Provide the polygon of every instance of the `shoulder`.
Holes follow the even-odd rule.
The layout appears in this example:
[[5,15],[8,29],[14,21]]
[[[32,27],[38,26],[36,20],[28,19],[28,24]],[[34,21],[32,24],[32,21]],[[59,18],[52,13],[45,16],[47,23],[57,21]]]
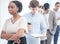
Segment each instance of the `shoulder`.
[[55,12],[54,11],[50,11],[50,14],[51,16],[55,16]]
[[7,24],[10,23],[10,19],[6,19],[8,20],[5,20],[4,25],[5,26],[9,25]]
[[51,14],[55,14],[55,12],[51,10],[50,12]]
[[23,15],[22,18],[23,20],[27,20],[26,19]]
[[5,23],[9,23],[11,19],[12,18],[10,18],[6,20]]
[[27,20],[23,15],[21,20],[23,21],[27,21]]

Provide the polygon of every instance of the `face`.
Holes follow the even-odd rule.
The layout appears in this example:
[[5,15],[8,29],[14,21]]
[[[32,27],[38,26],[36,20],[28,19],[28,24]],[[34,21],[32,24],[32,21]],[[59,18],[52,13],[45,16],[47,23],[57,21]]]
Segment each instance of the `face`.
[[31,8],[32,13],[34,14],[38,11],[38,7],[34,7],[36,8]]
[[19,8],[14,4],[16,3],[10,2],[8,8],[9,13],[13,15],[17,13],[18,13]]
[[58,10],[60,6],[60,4],[56,4],[58,5],[55,5],[56,10]]
[[49,9],[45,10],[45,13],[48,13],[49,11]]
[[41,8],[39,8],[38,11],[39,13],[43,13],[45,11]]

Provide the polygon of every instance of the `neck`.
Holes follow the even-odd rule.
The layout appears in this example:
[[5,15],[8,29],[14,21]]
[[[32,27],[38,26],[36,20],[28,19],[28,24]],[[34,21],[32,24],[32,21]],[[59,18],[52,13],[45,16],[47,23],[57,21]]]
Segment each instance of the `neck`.
[[48,11],[44,12],[47,14],[50,12]]
[[34,15],[39,12],[31,12],[33,16]]
[[33,16],[34,14],[35,16],[35,13],[31,12]]
[[13,19],[15,19],[19,17],[19,15],[18,14],[14,14],[13,17]]

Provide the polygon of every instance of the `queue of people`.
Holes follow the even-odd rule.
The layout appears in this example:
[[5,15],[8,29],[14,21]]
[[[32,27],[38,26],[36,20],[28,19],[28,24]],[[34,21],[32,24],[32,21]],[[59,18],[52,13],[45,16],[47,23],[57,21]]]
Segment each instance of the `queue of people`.
[[32,10],[28,13],[24,14],[24,16],[21,16],[17,13],[20,13],[23,9],[22,10],[23,6],[22,3],[19,1],[11,1],[8,6],[8,9],[9,13],[13,16],[9,19],[7,19],[3,27],[1,35],[1,39],[6,39],[8,41],[7,44],[51,44],[52,40],[52,38],[54,43],[52,44],[57,44],[58,40],[58,38],[60,31],[60,11],[59,10],[60,6],[60,2],[56,2],[54,7],[52,11],[50,8],[50,4],[48,3],[43,4],[45,5],[41,5],[40,6],[39,1],[35,0],[31,0],[29,4],[29,9]]

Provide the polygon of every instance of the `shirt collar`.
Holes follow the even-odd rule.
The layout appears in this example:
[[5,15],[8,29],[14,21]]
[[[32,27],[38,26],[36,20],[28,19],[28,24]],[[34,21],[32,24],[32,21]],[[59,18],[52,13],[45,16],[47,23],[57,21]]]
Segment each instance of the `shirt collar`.
[[37,11],[34,15],[32,15],[32,12],[30,12],[30,14],[31,16],[36,16],[38,13]]
[[47,13],[43,13],[45,14],[49,14],[50,12],[50,11]]

